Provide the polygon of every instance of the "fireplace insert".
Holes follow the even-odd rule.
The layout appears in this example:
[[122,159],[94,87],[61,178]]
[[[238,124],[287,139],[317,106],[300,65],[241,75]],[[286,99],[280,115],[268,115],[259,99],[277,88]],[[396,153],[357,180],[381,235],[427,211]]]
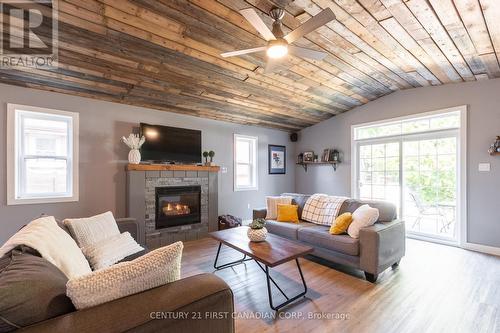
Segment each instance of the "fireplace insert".
[[156,194],[155,198],[156,210],[156,217],[155,221],[156,229],[166,228],[175,226],[192,224],[201,222],[200,214],[201,188],[200,186],[181,186],[177,187],[157,187],[155,190]]

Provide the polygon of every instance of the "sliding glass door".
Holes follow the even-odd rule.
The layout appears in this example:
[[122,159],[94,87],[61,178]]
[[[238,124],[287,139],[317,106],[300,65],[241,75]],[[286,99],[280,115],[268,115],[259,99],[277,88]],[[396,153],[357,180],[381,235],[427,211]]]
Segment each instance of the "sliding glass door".
[[455,229],[457,212],[457,153],[457,132],[436,133],[429,135],[424,135],[420,138],[407,139],[403,143],[403,204],[402,217],[406,222],[407,230],[413,234],[426,235],[447,239],[455,239],[456,233]]
[[358,127],[353,130],[353,144],[355,156],[355,182],[353,188],[354,196],[364,200],[382,200],[394,203],[397,207],[399,217],[405,221],[408,234],[420,238],[453,243],[458,241],[458,235],[459,179],[459,138],[460,112],[448,113]]

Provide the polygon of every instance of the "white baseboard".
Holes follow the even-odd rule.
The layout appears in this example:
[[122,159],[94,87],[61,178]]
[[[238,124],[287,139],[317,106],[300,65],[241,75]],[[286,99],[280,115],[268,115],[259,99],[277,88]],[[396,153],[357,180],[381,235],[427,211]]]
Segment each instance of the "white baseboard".
[[495,247],[483,245],[472,243],[466,243],[462,245],[464,249],[480,252],[493,255],[500,256],[500,249],[499,247]]

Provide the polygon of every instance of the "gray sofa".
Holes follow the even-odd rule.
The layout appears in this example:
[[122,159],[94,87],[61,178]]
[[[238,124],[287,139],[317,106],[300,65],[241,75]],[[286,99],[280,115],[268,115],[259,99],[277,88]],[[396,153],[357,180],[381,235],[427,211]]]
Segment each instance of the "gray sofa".
[[[394,205],[386,202],[378,201],[362,201],[354,199],[347,199],[340,208],[339,214],[347,212],[354,212],[360,205],[367,204],[379,210],[379,219],[374,225],[360,229],[359,239],[355,239],[346,234],[340,235],[330,235],[329,227],[315,224],[301,220],[298,224],[267,220],[266,228],[271,233],[290,239],[297,240],[314,247],[313,255],[337,263],[355,268],[364,271],[366,279],[371,282],[375,282],[379,274],[390,267],[396,267],[405,253],[405,226],[403,221],[397,219],[397,211]],[[299,205],[299,220],[305,204],[310,195],[291,193],[283,193],[282,196],[291,196],[294,204]],[[267,213],[266,208],[253,210],[253,218],[265,218]]]

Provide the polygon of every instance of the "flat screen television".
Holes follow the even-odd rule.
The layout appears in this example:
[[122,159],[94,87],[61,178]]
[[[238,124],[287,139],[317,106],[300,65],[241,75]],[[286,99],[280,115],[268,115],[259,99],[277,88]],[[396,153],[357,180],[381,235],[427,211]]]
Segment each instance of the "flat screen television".
[[188,129],[146,124],[141,122],[140,126],[141,134],[145,136],[145,142],[141,148],[141,160],[151,162],[167,162],[191,164],[202,163],[201,150],[201,131]]

